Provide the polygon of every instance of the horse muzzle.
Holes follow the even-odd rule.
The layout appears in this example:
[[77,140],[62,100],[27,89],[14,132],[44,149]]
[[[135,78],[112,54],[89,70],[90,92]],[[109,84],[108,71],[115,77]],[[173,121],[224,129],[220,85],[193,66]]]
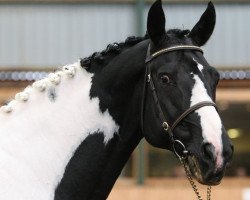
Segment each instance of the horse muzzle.
[[193,177],[200,183],[204,185],[216,185],[220,184],[225,172],[225,165],[222,167],[218,169],[216,169],[215,165],[211,164],[207,164],[209,163],[203,161],[199,161],[195,156],[191,155],[187,157],[187,162],[189,170]]

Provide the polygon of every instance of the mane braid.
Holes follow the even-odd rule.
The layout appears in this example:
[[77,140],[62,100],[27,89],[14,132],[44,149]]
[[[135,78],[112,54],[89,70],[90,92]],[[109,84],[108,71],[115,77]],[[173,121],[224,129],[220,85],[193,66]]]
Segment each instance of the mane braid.
[[[31,95],[34,90],[39,90],[37,91],[43,92],[50,86],[56,86],[60,83],[63,78],[68,77],[65,79],[69,78],[73,78],[78,70],[83,67],[85,68],[89,68],[91,64],[94,60],[98,62],[98,63],[102,63],[105,59],[105,56],[110,55],[116,55],[120,53],[123,48],[132,46],[148,38],[147,34],[143,37],[137,37],[133,36],[129,37],[125,40],[125,42],[109,44],[106,49],[100,52],[96,52],[92,54],[92,55],[86,58],[82,59],[77,63],[76,63],[69,65],[64,66],[54,73],[49,74],[45,79],[39,80],[35,82],[30,86],[26,87],[22,92],[16,94],[14,99],[10,101],[7,105],[0,107],[0,112],[3,113],[11,113],[15,107],[16,104],[22,102],[26,102],[29,100],[29,96]],[[54,98],[53,93],[51,97],[51,95],[49,96],[53,99]]]
[[123,48],[124,48],[127,46],[132,46],[146,39],[148,39],[148,35],[147,34],[143,37],[139,37],[131,36],[126,39],[125,42],[118,43],[116,42],[107,46],[106,49],[100,52],[94,52],[91,56],[84,58],[80,60],[80,65],[85,68],[89,68],[92,62],[95,61],[96,61],[101,64],[105,60],[105,56],[112,54],[115,55],[119,54]]
[[36,90],[40,92],[45,92],[48,87],[53,86],[55,87],[60,84],[62,80],[72,79],[80,68],[81,70],[80,63],[78,62],[76,63],[72,64],[61,67],[54,73],[50,73],[46,78],[39,80],[35,82],[31,85],[27,86],[23,91],[16,94],[14,99],[10,101],[7,105],[4,105],[0,107],[0,113],[11,113],[15,107],[16,104],[22,102],[24,103],[28,101],[31,94]]

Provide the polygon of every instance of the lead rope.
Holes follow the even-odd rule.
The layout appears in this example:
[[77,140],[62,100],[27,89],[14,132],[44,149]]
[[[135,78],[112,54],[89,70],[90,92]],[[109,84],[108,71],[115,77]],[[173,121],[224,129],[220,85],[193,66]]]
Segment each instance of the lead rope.
[[[198,190],[198,188],[193,179],[191,175],[189,170],[188,169],[185,158],[180,158],[180,161],[184,168],[187,178],[190,183],[191,187],[192,185],[193,191],[194,191],[196,195],[198,200],[203,200]],[[209,186],[211,185],[207,186],[207,200],[211,200],[211,186]]]

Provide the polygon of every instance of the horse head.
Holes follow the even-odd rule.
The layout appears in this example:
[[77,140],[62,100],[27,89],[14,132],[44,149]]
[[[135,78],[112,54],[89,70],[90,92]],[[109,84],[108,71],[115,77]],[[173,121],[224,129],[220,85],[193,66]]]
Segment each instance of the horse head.
[[215,185],[220,183],[226,167],[230,162],[232,157],[233,147],[214,104],[215,100],[216,87],[219,80],[219,74],[214,67],[210,66],[206,60],[200,47],[204,45],[210,37],[214,29],[216,18],[215,9],[212,3],[209,3],[207,8],[191,31],[175,29],[165,32],[165,16],[162,7],[161,1],[157,0],[151,7],[148,15],[147,30],[150,41],[146,62],[146,68],[145,83],[143,99],[142,120],[142,127],[144,135],[147,141],[154,146],[171,150],[181,158],[185,157],[189,166],[189,170],[198,181],[203,184]]

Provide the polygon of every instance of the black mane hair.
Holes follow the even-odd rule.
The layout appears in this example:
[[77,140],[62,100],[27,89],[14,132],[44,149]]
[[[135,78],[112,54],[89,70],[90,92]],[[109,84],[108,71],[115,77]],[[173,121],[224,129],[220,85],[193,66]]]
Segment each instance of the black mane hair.
[[[95,61],[99,64],[104,64],[105,59],[111,56],[112,57],[120,53],[124,48],[133,46],[134,45],[144,40],[149,39],[149,37],[147,33],[146,35],[142,37],[130,36],[123,42],[117,43],[117,42],[107,45],[106,49],[100,52],[94,52],[93,54],[88,57],[81,59],[80,62],[81,66],[85,68],[90,68],[90,67],[94,60]],[[172,38],[171,36],[174,36],[177,40],[180,39],[178,40],[184,39],[182,38],[190,33],[190,30],[172,29],[171,29],[166,32],[167,36],[168,35]]]
[[190,32],[191,31],[187,29],[183,30],[179,29],[171,29],[167,31],[167,35],[174,35],[180,39],[189,34]]
[[95,61],[99,64],[103,64],[105,60],[108,56],[113,56],[118,54],[126,47],[130,47],[144,40],[148,39],[148,35],[147,34],[143,37],[139,37],[133,36],[128,37],[124,42],[117,43],[117,42],[107,45],[106,49],[100,52],[94,52],[91,56],[81,59],[80,62],[81,66],[85,68],[90,68],[90,67],[94,60]]
[[165,43],[166,41],[165,45],[167,45],[169,47],[175,45],[180,45],[187,44],[191,45],[192,43],[192,39],[188,38],[190,37],[186,37],[190,32],[190,30],[184,29],[186,30],[176,29],[171,29],[166,32],[166,38]]

